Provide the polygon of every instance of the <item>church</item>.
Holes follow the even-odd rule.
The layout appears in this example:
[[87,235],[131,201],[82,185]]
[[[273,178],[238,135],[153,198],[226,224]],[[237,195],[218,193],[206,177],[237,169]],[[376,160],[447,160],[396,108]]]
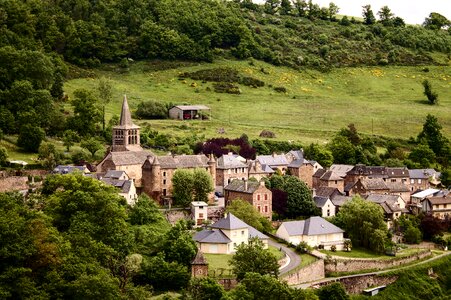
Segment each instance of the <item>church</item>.
[[104,174],[111,170],[118,170],[126,172],[130,179],[134,180],[135,185],[139,193],[143,192],[157,201],[161,203],[172,197],[172,179],[173,175],[177,169],[190,169],[203,168],[209,172],[213,179],[216,177],[216,162],[213,156],[208,157],[205,155],[173,155],[157,156],[150,151],[143,149],[140,144],[140,127],[133,123],[126,95],[124,96],[119,125],[113,127],[112,131],[112,144],[109,150],[103,159],[97,166],[97,173]]

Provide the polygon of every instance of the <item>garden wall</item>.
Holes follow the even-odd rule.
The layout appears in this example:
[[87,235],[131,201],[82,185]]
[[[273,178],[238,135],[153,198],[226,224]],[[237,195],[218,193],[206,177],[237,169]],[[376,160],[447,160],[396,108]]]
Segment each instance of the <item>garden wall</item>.
[[289,273],[280,275],[280,279],[287,282],[289,286],[290,285],[298,285],[302,283],[318,280],[325,278],[325,273],[324,260],[320,259],[312,263],[307,266],[296,271],[292,273],[290,271]]
[[334,258],[325,260],[325,273],[328,274],[335,272],[353,272],[365,270],[380,270],[402,265],[431,256],[432,254],[430,250],[424,250],[411,255],[406,257],[394,258],[385,260],[371,259],[340,259]]
[[396,276],[389,276],[367,275],[354,275],[356,276],[351,276],[344,278],[339,279],[325,282],[319,284],[316,286],[325,286],[335,282],[339,282],[342,283],[345,289],[348,294],[359,294],[363,292],[363,290],[373,287],[384,285],[389,285],[396,281],[398,277]]

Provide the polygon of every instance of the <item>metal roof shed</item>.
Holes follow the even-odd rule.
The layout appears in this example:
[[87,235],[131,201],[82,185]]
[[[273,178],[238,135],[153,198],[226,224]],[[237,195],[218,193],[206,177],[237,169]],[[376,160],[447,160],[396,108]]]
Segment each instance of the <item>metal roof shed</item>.
[[202,111],[208,111],[208,119],[212,118],[211,117],[211,109],[208,107],[204,105],[178,105],[169,109],[169,117],[172,119],[188,120],[193,119],[202,119],[202,117],[200,113]]

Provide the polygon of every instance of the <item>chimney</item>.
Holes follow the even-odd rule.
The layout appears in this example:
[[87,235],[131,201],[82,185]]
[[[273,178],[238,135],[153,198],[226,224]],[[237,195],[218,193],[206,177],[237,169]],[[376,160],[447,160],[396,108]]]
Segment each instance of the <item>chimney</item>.
[[261,187],[262,186],[265,187],[265,183],[262,179],[259,183]]
[[247,191],[248,189],[248,180],[246,179],[242,180],[244,181],[244,191]]
[[316,195],[316,189],[314,188],[312,188],[312,197],[315,197]]
[[276,157],[277,154],[274,152],[272,153],[272,157]]

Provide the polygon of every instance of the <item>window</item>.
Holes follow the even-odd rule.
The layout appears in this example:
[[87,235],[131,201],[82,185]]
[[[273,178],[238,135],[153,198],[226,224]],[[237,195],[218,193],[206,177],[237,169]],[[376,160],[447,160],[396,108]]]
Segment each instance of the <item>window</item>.
[[166,176],[166,172],[163,172],[163,176],[165,177]]
[[199,213],[199,218],[203,218],[203,213]]
[[265,205],[265,213],[269,212],[268,211],[268,207],[269,206]]
[[330,216],[330,210],[328,208],[327,212],[327,216]]
[[258,212],[261,212],[261,207],[260,206],[256,207],[258,208]]
[[164,190],[163,188],[163,196],[166,196],[166,192],[167,193],[165,188]]
[[268,195],[266,193],[264,196],[265,201],[266,200],[268,200]]
[[335,180],[335,184],[339,183],[337,182],[339,181]]
[[421,179],[418,179],[418,183],[421,184],[422,180],[421,182]]
[[257,200],[260,201],[260,194],[257,195]]
[[415,180],[414,179],[410,179],[410,183],[413,184],[415,183]]
[[243,235],[244,237],[244,233],[245,233],[243,229],[241,232],[242,237]]
[[396,179],[391,179],[391,182],[396,182]]
[[163,180],[163,185],[167,184],[166,183],[166,179]]

